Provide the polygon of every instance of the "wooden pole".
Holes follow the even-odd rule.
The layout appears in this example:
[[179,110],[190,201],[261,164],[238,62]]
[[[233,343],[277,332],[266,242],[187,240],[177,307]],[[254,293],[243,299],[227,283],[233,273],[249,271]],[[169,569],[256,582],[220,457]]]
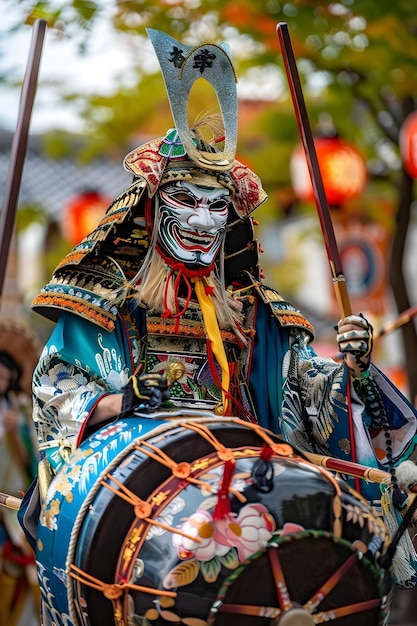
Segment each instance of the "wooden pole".
[[0,215],[0,298],[2,297],[4,281],[7,266],[9,251],[14,225],[24,164],[26,156],[29,129],[31,116],[36,90],[40,61],[46,27],[46,21],[40,19],[35,22],[32,33],[32,37],[27,66],[22,87],[17,125],[13,139],[8,172],[5,184],[5,190],[3,203]]
[[307,112],[291,41],[286,23],[278,23],[277,28],[277,33],[281,48],[285,68],[302,143],[306,158],[323,235],[339,310],[342,318],[349,316],[352,312],[333,227],[318,161],[313,137]]
[[378,339],[408,323],[417,315],[417,305],[409,308],[402,312],[398,317],[393,320],[386,323],[378,330],[373,335],[374,339]]

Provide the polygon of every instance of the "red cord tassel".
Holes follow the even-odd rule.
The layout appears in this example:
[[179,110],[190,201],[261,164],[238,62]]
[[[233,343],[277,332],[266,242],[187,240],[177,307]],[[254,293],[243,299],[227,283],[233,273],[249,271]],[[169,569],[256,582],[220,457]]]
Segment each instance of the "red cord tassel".
[[222,483],[218,495],[217,503],[213,512],[213,520],[221,520],[227,517],[231,512],[229,494],[229,489],[233,477],[235,466],[235,460],[229,460],[225,462]]
[[273,451],[271,447],[266,443],[264,443],[262,448],[261,450],[260,457],[263,461],[268,462],[271,458],[273,454]]

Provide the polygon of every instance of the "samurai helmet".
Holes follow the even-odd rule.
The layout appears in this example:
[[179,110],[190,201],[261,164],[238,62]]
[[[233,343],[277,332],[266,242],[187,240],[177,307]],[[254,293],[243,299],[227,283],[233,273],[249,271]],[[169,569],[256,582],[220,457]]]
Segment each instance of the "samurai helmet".
[[[234,209],[230,214],[225,245],[225,278],[233,280],[240,269],[247,269],[258,278],[258,250],[254,238],[253,223],[249,216],[267,197],[259,179],[248,167],[236,159],[237,129],[237,102],[236,79],[228,44],[206,44],[195,47],[183,45],[169,35],[153,29],[147,31],[160,64],[175,125],[164,137],[136,148],[125,157],[124,164],[125,169],[132,172],[137,180],[146,185],[148,198],[152,198],[161,185],[178,181],[187,181],[209,187],[223,187],[229,190]],[[202,78],[214,87],[221,114],[205,116],[190,128],[187,117],[189,96],[193,85]],[[146,226],[150,237],[153,224],[152,212],[146,215]]]
[[[112,291],[118,289],[136,274],[149,248],[153,233],[152,199],[162,185],[179,181],[188,181],[208,187],[223,187],[229,190],[234,211],[230,211],[224,246],[224,274],[226,283],[237,280],[246,272],[259,280],[258,251],[251,214],[267,197],[259,179],[247,166],[236,159],[237,129],[237,100],[236,79],[228,44],[206,44],[193,47],[184,45],[168,35],[152,29],[147,31],[160,64],[170,104],[174,125],[164,136],[149,142],[131,151],[124,159],[124,168],[134,175],[133,184],[115,199],[96,228],[83,239],[61,262],[55,270],[50,282],[33,302],[33,309],[55,320],[57,313],[53,310],[63,306],[72,310],[75,290],[81,316],[85,314],[83,306],[91,300],[91,291],[98,300],[94,305],[102,311],[106,308],[106,319],[114,317],[110,298]],[[220,115],[205,116],[190,129],[187,117],[189,95],[194,83],[203,78],[213,86],[220,109]]]
[[[149,198],[154,195],[160,185],[178,180],[192,180],[197,184],[221,186],[229,189],[238,216],[245,219],[267,198],[259,179],[250,169],[236,160],[237,128],[237,102],[236,77],[227,44],[208,44],[192,47],[181,44],[169,35],[153,29],[147,29],[161,67],[175,126],[163,138],[139,147],[128,154],[124,161],[124,167],[147,183]],[[187,115],[190,91],[196,81],[203,78],[213,86],[220,108],[220,116],[207,116],[190,128]],[[208,140],[204,138],[204,132],[207,128],[212,136]]]
[[[211,170],[223,171],[231,169],[236,154],[237,134],[237,106],[236,77],[230,56],[228,45],[223,43],[218,46],[213,44],[205,44],[201,46],[192,47],[181,44],[169,35],[153,29],[146,29],[160,64],[167,91],[176,130],[186,153],[191,160],[201,167]],[[222,150],[206,150],[196,144],[190,131],[187,119],[188,103],[191,88],[200,77],[206,79],[213,87],[216,93],[223,119],[225,132],[224,145]]]

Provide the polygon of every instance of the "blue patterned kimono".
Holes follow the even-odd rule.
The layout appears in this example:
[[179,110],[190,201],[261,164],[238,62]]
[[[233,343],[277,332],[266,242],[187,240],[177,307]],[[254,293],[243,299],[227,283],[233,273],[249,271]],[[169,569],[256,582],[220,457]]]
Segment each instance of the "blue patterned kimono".
[[[348,383],[348,371],[344,365],[319,357],[307,343],[305,333],[293,328],[283,328],[271,314],[268,306],[261,301],[257,304],[255,338],[250,361],[248,385],[260,424],[285,438],[291,444],[302,450],[312,450],[312,441],[318,453],[348,460],[352,459],[346,391]],[[34,378],[34,418],[41,447],[55,468],[62,462],[62,450],[73,451],[81,437],[89,416],[103,394],[119,393],[138,364],[140,356],[140,343],[136,340],[145,330],[145,310],[138,308],[137,326],[142,326],[141,330],[134,329],[120,313],[117,317],[115,331],[109,332],[82,318],[67,312],[62,313],[40,359]],[[413,407],[376,367],[371,366],[372,375],[378,384],[390,421],[394,460],[405,460],[413,451],[416,444],[416,413]],[[382,452],[375,455],[374,448],[383,451],[385,446],[382,432],[371,440],[366,424],[367,416],[362,403],[351,389],[351,403],[355,434],[356,461],[365,465],[387,469],[387,460]],[[363,494],[371,501],[380,499],[380,491],[378,485],[363,483]]]
[[[349,373],[345,365],[318,356],[309,344],[308,333],[298,326],[282,325],[266,303],[259,297],[255,307],[253,344],[250,351],[242,351],[242,370],[246,370],[247,384],[258,421],[264,427],[279,435],[296,448],[388,470],[383,431],[371,436],[368,427],[370,420],[364,406],[350,385],[351,419],[348,410],[347,390],[350,383]],[[142,357],[140,338],[147,334],[145,309],[136,307],[134,316],[117,313],[114,331],[107,331],[86,319],[68,312],[62,312],[41,357],[34,375],[34,420],[37,430],[41,455],[46,456],[53,470],[57,471],[75,449],[84,436],[89,417],[103,395],[120,392]],[[371,373],[378,386],[389,419],[394,463],[408,458],[416,450],[416,410],[376,367],[371,364]],[[381,508],[381,490],[380,485],[360,480],[360,492],[372,505]],[[358,483],[345,477],[357,489]]]

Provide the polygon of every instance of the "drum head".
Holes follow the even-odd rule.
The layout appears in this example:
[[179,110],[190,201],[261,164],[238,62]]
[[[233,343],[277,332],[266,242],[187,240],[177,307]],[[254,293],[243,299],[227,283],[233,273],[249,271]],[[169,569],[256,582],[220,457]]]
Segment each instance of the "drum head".
[[[289,535],[273,543],[265,550],[252,557],[225,581],[208,619],[209,626],[247,626],[285,624],[289,626],[300,626],[336,620],[335,626],[368,626],[381,623],[381,608],[377,600],[382,594],[381,581],[378,570],[366,560],[355,557],[350,544],[326,532],[306,532],[295,535]],[[286,601],[289,606],[283,611],[281,607]]]

